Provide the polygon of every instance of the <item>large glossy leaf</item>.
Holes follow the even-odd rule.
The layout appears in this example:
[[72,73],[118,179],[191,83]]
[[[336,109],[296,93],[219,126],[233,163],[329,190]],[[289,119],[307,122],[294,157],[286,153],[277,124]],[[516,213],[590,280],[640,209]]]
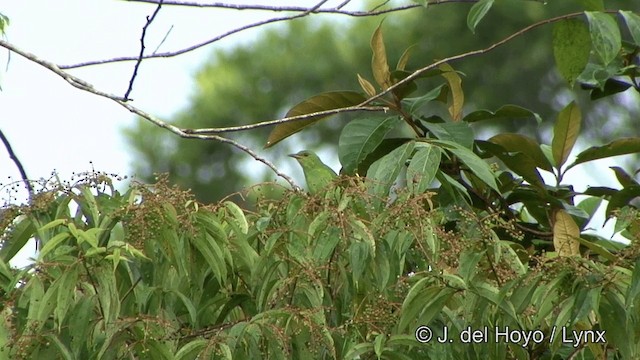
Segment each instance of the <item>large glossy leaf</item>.
[[533,139],[524,135],[512,133],[502,133],[490,138],[488,141],[501,146],[510,153],[519,152],[531,158],[534,162],[536,167],[549,171],[552,171],[552,166],[543,153],[538,143]]
[[[312,114],[318,112],[343,108],[357,105],[367,100],[360,93],[352,91],[335,91],[333,92],[328,92],[317,95],[303,101],[296,105],[288,111],[285,117],[289,117]],[[265,147],[268,148],[296,133],[306,127],[328,117],[329,115],[315,116],[302,120],[291,121],[277,125],[275,127],[270,134]]]
[[388,64],[382,31],[382,24],[380,24],[373,33],[371,40],[371,47],[373,52],[372,59],[372,70],[374,78],[381,88],[385,90],[391,85],[390,80],[390,72]]
[[539,124],[541,121],[539,115],[529,110],[516,105],[504,105],[494,112],[487,110],[477,110],[466,115],[462,120],[469,123],[486,120],[509,119],[534,118]]
[[589,59],[591,48],[591,40],[589,30],[587,26],[583,21],[576,19],[568,19],[555,23],[553,30],[553,49],[556,65],[563,78],[572,86],[575,81],[585,68]]
[[467,25],[470,30],[475,34],[475,29],[478,24],[491,8],[495,0],[480,0],[473,5],[468,14],[467,19]]
[[622,11],[618,11],[622,16],[626,24],[630,34],[636,46],[640,46],[640,16],[630,11]]
[[560,209],[555,212],[554,220],[555,218],[553,229],[553,241],[555,250],[559,256],[572,256],[580,254],[579,249],[580,244],[578,239],[580,235],[580,230],[570,215],[564,209]]
[[386,155],[379,160],[372,164],[367,173],[367,178],[371,180],[370,192],[377,196],[384,197],[388,195],[391,186],[404,166],[406,161],[412,153],[416,143],[412,141],[402,145]]
[[474,139],[474,132],[467,122],[453,122],[435,123],[423,122],[423,125],[440,140],[445,140],[455,142],[462,146],[470,149],[472,147]]
[[607,65],[613,61],[619,53],[621,46],[621,35],[617,24],[615,20],[611,15],[601,12],[585,12],[586,15],[589,22],[589,27],[594,50],[603,65]]
[[558,115],[554,128],[554,134],[552,142],[552,148],[553,158],[555,162],[555,166],[559,168],[566,162],[579,134],[582,119],[580,110],[575,102],[571,102]]
[[579,164],[594,160],[616,156],[629,154],[640,153],[640,137],[631,137],[629,138],[623,138],[617,139],[603,146],[593,146],[583,151],[577,155],[575,162],[568,167],[570,168]]
[[447,81],[449,85],[451,92],[451,102],[449,105],[449,112],[451,119],[455,122],[460,121],[462,117],[462,113],[464,102],[464,93],[461,86],[462,80],[459,74],[448,64],[445,63],[441,65],[440,64],[439,69],[443,71],[442,75]]
[[389,138],[383,140],[364,160],[360,162],[355,173],[361,175],[367,174],[370,167],[373,163],[385,156],[397,148],[406,143],[413,140],[407,138]]
[[457,143],[444,140],[431,140],[430,143],[435,144],[449,151],[458,157],[469,169],[473,173],[480,179],[496,191],[499,192],[493,171],[487,163],[470,150]]
[[342,173],[350,175],[354,175],[358,166],[372,152],[378,147],[384,138],[396,125],[400,123],[400,119],[396,117],[390,117],[385,119],[375,118],[362,118],[356,119],[348,123],[342,130],[339,140],[338,154],[342,167]]
[[407,186],[413,194],[419,194],[424,193],[434,180],[438,170],[441,158],[441,151],[439,148],[429,144],[422,144],[411,159],[406,174],[407,182]]

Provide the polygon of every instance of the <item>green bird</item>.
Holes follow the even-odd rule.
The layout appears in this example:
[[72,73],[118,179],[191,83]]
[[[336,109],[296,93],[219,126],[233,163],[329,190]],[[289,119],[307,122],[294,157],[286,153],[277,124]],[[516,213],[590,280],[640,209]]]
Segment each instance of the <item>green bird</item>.
[[295,158],[302,167],[305,178],[310,194],[314,195],[320,192],[338,176],[329,166],[326,166],[314,152],[308,150],[304,150],[295,154],[291,154],[288,156]]

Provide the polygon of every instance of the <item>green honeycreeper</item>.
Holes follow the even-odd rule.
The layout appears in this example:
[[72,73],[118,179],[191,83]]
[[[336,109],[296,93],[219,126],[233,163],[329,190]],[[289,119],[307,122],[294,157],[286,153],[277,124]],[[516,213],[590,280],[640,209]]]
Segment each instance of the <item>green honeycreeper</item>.
[[295,154],[291,154],[288,156],[295,158],[302,167],[305,178],[310,194],[314,195],[320,192],[337,177],[336,173],[328,166],[324,164],[314,152],[308,150],[304,150]]

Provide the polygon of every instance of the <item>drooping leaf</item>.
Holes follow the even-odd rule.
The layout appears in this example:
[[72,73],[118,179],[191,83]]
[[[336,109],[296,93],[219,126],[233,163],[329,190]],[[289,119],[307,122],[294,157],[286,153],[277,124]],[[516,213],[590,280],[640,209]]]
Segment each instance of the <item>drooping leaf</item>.
[[606,212],[607,217],[613,215],[613,211],[622,208],[627,205],[628,205],[630,201],[640,196],[640,186],[635,185],[631,185],[620,190],[614,192],[610,197]]
[[616,156],[629,154],[640,153],[640,137],[632,137],[628,138],[623,138],[617,139],[603,146],[593,146],[583,151],[577,155],[575,162],[570,165],[569,168],[579,164],[594,160]]
[[615,20],[611,15],[601,12],[593,12],[587,11],[585,13],[589,22],[589,26],[593,47],[600,60],[603,65],[607,65],[613,61],[619,53],[622,45],[621,40],[621,35],[617,24]]
[[491,8],[495,0],[480,0],[473,5],[470,10],[467,17],[467,25],[470,30],[475,34],[475,29],[478,24]]
[[556,65],[563,78],[573,87],[575,81],[585,68],[589,59],[591,48],[591,40],[589,30],[587,26],[583,21],[576,19],[568,19],[555,23],[553,30],[553,49]]
[[[416,82],[412,80],[398,86],[391,91],[397,98],[401,100],[412,93],[416,91],[418,87],[417,88]],[[391,73],[391,80],[392,84],[396,84],[412,74],[411,72],[402,70],[396,70]]]
[[625,11],[621,10],[619,12],[622,16],[626,24],[630,34],[636,46],[640,46],[640,16],[630,11]]
[[470,150],[457,143],[444,140],[430,140],[429,142],[449,151],[458,157],[465,165],[469,167],[470,171],[489,186],[496,191],[499,191],[497,185],[494,174],[489,165],[483,160]]
[[404,166],[406,161],[412,153],[416,143],[412,141],[402,145],[372,164],[367,173],[367,178],[371,181],[371,185],[370,189],[371,193],[377,196],[384,197],[388,195],[391,186]]
[[590,95],[590,100],[596,100],[619,93],[625,91],[634,85],[627,82],[613,78],[607,78],[602,86],[591,86],[583,84],[582,88],[588,88],[592,89]]
[[500,145],[509,152],[519,152],[529,157],[533,160],[536,167],[549,171],[552,171],[552,166],[547,159],[541,149],[539,144],[533,139],[524,135],[512,133],[502,133],[491,138],[487,141]]
[[385,119],[375,118],[362,118],[356,119],[348,123],[342,130],[339,140],[338,154],[343,168],[342,172],[345,174],[353,175],[361,162],[372,152],[378,147],[384,138],[396,125],[400,123],[400,119],[396,117],[390,117]]
[[372,97],[376,95],[376,91],[374,86],[366,79],[360,76],[360,74],[357,74],[358,81],[361,87],[366,94],[370,97]]
[[439,66],[439,69],[443,71],[442,75],[447,81],[449,85],[451,92],[451,102],[449,105],[449,112],[451,119],[455,122],[460,121],[462,117],[462,111],[464,103],[464,93],[461,86],[462,80],[458,73],[448,64],[444,63]]
[[558,169],[566,162],[575,143],[579,134],[582,119],[580,110],[575,102],[571,102],[559,113],[554,126],[554,133],[552,143],[552,151],[555,165]]
[[[285,117],[291,117],[311,114],[323,111],[338,109],[357,105],[367,100],[359,93],[352,91],[336,91],[332,92],[328,92],[316,95],[296,105],[288,111]],[[291,121],[277,125],[270,134],[265,148],[270,147],[296,133],[304,128],[317,122],[331,115],[314,116],[301,120]]]
[[413,194],[423,194],[429,186],[434,180],[440,165],[441,155],[441,150],[438,148],[429,144],[422,144],[411,159],[406,174],[407,186]]
[[373,52],[372,59],[372,70],[374,78],[380,87],[385,91],[391,84],[390,71],[389,69],[384,41],[382,31],[382,22],[374,32],[371,39],[371,47]]
[[462,120],[469,123],[486,120],[509,119],[534,118],[539,123],[542,121],[539,115],[529,110],[516,105],[504,105],[494,112],[487,110],[477,110],[466,115]]
[[640,186],[636,180],[623,169],[617,166],[613,166],[609,168],[614,171],[616,177],[619,183],[624,187],[632,186],[633,185]]
[[570,215],[563,209],[555,210],[554,218],[553,237],[554,248],[560,257],[567,256],[580,255],[579,249],[580,243],[578,239],[580,235],[580,230]]

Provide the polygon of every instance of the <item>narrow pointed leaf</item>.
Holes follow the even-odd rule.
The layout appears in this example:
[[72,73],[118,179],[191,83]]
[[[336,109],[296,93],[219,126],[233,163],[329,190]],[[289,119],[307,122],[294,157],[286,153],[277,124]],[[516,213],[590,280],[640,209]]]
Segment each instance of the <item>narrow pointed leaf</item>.
[[403,53],[400,58],[396,67],[397,70],[405,70],[406,66],[411,55],[416,46],[415,44],[407,48]]
[[453,122],[435,123],[423,122],[423,125],[440,140],[446,140],[458,143],[462,146],[470,149],[472,147],[474,139],[474,132],[469,124],[465,122]]
[[429,144],[425,144],[419,148],[411,159],[406,174],[407,186],[413,194],[423,194],[426,190],[434,180],[438,171],[441,159],[441,150],[438,148]]
[[554,134],[552,142],[552,148],[553,158],[555,162],[555,166],[559,168],[566,162],[579,134],[581,123],[581,113],[579,108],[575,102],[570,102],[559,114],[554,127]]
[[529,157],[533,160],[536,167],[549,171],[552,171],[552,166],[547,159],[541,149],[539,144],[534,139],[520,134],[510,133],[502,133],[504,134],[499,134],[489,139],[490,142],[500,145],[509,152],[519,152]]
[[[367,100],[360,93],[352,91],[337,91],[333,92],[328,92],[316,95],[296,105],[288,111],[285,117],[290,117],[311,114],[323,111],[339,109],[357,105]],[[291,121],[277,125],[270,134],[265,148],[270,147],[303,129],[304,128],[317,122],[329,116],[330,115],[323,115],[319,116],[315,116],[302,120]]]
[[491,8],[495,0],[480,0],[473,5],[470,10],[467,17],[467,25],[470,30],[475,34],[475,29],[478,24]]
[[376,92],[375,88],[369,81],[357,74],[358,81],[361,87],[366,94],[370,97],[376,96]]
[[634,137],[630,138],[623,138],[615,140],[603,146],[594,146],[587,149],[578,154],[574,163],[570,167],[586,162],[599,159],[628,154],[640,153],[640,137]]
[[382,31],[382,24],[380,24],[373,33],[371,40],[371,47],[373,52],[372,59],[372,70],[374,78],[380,87],[385,91],[390,85],[390,72],[388,64]]
[[494,112],[487,110],[478,110],[468,114],[462,120],[469,123],[487,120],[508,119],[533,118],[539,123],[542,121],[539,115],[525,108],[515,105],[504,105]]
[[619,53],[622,45],[621,42],[621,35],[617,24],[615,20],[611,15],[601,12],[585,12],[588,20],[593,47],[600,60],[603,65],[607,65],[613,61]]
[[583,21],[576,19],[568,19],[556,23],[553,28],[553,49],[556,65],[563,78],[573,87],[575,81],[585,68],[589,59],[591,48],[591,40],[589,30],[587,26]]
[[471,172],[497,192],[499,191],[494,174],[489,165],[472,151],[454,142],[441,140],[433,140],[429,143],[435,144],[449,151],[455,155],[469,168]]
[[366,159],[366,157],[378,147],[384,138],[400,121],[397,117],[390,117],[385,119],[373,118],[362,118],[351,121],[345,126],[340,135],[338,153],[340,161],[343,167],[342,173],[352,175],[356,172],[359,164]]
[[554,216],[555,220],[553,227],[553,241],[555,250],[559,256],[571,256],[580,254],[579,249],[580,243],[578,239],[580,235],[580,230],[572,218],[564,209],[561,209],[556,211]]
[[438,67],[443,71],[442,75],[447,81],[451,90],[451,102],[449,105],[449,112],[451,119],[455,122],[462,120],[462,110],[464,103],[464,95],[461,84],[462,84],[462,80],[458,73],[448,64],[444,63]]
[[487,152],[501,160],[505,166],[531,184],[539,188],[544,188],[544,182],[540,174],[537,169],[535,161],[530,157],[518,152],[514,153],[508,151],[500,145],[487,141],[477,141],[476,144],[482,150]]

